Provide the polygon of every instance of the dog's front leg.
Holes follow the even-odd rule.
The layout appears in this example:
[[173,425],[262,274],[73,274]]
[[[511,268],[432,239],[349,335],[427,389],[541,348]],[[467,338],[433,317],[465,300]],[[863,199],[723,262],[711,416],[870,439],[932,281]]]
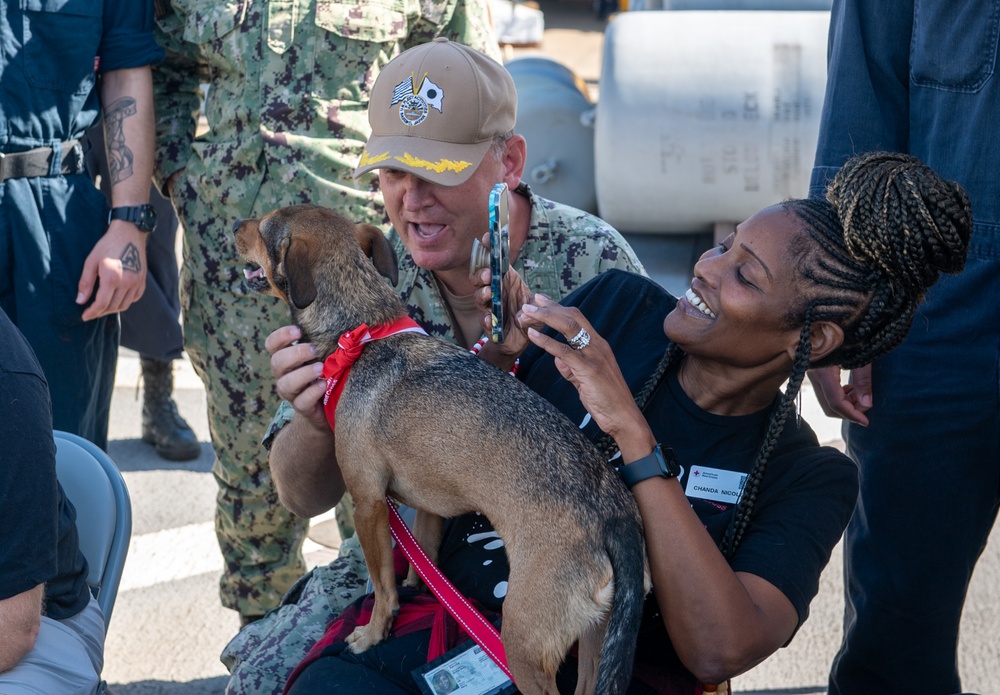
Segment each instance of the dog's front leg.
[[[437,562],[439,548],[443,524],[443,517],[428,511],[417,509],[413,529],[413,534],[418,543],[432,563]],[[413,565],[411,563],[404,585],[410,587],[421,589],[425,588]]]
[[382,497],[361,499],[355,496],[355,521],[356,531],[368,568],[374,591],[374,605],[370,621],[367,625],[357,627],[346,639],[353,652],[360,653],[385,639],[390,631],[393,620],[399,611],[399,601],[396,589],[392,553],[392,544],[386,499]]

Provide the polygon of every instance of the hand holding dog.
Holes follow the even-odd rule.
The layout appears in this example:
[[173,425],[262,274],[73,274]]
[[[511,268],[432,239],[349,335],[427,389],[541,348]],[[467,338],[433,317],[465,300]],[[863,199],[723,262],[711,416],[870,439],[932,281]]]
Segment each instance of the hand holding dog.
[[334,434],[325,418],[321,402],[326,384],[320,377],[323,365],[316,361],[314,346],[309,343],[294,343],[302,337],[301,329],[295,325],[278,328],[265,339],[265,346],[271,357],[271,367],[275,377],[279,395],[290,403],[296,411],[296,417],[274,437],[271,447],[270,461],[272,473],[282,504],[294,513],[304,518],[315,516],[332,508],[344,494],[345,486],[336,461]]
[[277,329],[268,336],[265,342],[265,347],[271,356],[270,362],[279,396],[290,403],[298,415],[318,430],[329,431],[329,426],[323,410],[322,400],[326,386],[322,376],[323,364],[319,362],[313,345],[309,343],[296,343],[302,336],[301,328],[292,325]]

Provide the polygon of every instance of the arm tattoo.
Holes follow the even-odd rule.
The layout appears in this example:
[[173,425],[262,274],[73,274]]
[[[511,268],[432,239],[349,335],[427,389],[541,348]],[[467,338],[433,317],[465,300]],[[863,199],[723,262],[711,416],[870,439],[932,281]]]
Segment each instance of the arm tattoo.
[[126,246],[120,257],[123,265],[123,269],[128,272],[138,273],[142,271],[142,266],[138,249],[134,244],[130,242]]
[[124,119],[137,113],[137,107],[135,99],[127,96],[117,100],[110,105],[104,115],[105,121],[108,161],[112,184],[116,184],[132,176],[134,155],[131,150],[126,146],[124,130]]

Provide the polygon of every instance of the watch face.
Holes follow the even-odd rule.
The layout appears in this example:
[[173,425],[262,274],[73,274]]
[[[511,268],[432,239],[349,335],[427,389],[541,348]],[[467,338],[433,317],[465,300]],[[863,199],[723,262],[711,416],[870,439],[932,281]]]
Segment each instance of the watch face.
[[126,206],[113,208],[109,215],[109,221],[116,219],[132,222],[140,230],[146,232],[153,232],[156,222],[156,215],[155,208],[151,205],[147,204],[139,206]]
[[680,465],[672,448],[668,447],[664,447],[661,451],[664,463],[664,471],[667,477],[677,477],[681,475],[682,470]]
[[155,208],[149,205],[139,207],[140,213],[139,218],[136,222],[137,226],[143,231],[150,232],[154,230],[156,223],[156,215]]

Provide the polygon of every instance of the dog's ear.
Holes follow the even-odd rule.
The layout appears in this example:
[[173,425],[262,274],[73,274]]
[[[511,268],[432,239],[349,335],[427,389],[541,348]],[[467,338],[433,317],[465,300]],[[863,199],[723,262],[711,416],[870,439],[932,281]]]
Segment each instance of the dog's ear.
[[398,280],[398,259],[392,246],[378,227],[366,224],[355,224],[355,234],[359,244],[366,255],[371,258],[375,267],[382,275],[390,280],[394,286]]
[[288,243],[283,262],[283,274],[288,284],[288,293],[289,301],[299,310],[305,309],[315,301],[317,294],[317,290],[311,262],[312,254],[307,241],[300,238],[292,238]]

